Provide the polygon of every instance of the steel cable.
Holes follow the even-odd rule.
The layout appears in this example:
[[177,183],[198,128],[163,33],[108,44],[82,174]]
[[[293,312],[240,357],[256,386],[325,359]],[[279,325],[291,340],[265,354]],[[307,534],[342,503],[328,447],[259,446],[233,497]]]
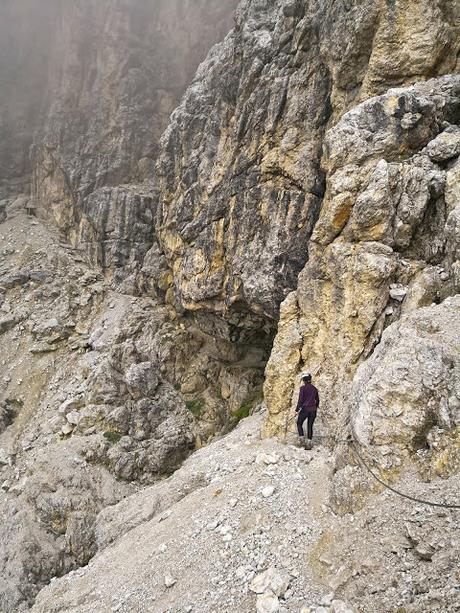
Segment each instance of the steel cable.
[[[368,465],[356,447],[356,441],[353,440],[351,436],[345,439],[338,439],[331,435],[315,435],[315,439],[325,439],[330,438],[336,443],[344,443],[350,445],[357,458],[360,465],[365,468],[376,481],[387,489],[396,494],[413,502],[416,502],[420,504],[449,509],[460,509],[460,504],[455,504],[436,502],[420,499],[400,491],[390,485],[377,476],[374,472]],[[286,419],[285,430],[285,438],[286,438],[288,426],[293,417]]]

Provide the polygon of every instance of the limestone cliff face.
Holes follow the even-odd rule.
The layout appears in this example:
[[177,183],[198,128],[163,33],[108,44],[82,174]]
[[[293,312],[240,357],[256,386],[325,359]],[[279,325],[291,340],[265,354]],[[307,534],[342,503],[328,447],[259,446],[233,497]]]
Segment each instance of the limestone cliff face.
[[[49,73],[50,110],[44,128],[35,136],[33,197],[75,244],[88,244],[99,263],[112,270],[142,262],[149,245],[166,256],[158,276],[146,282],[158,286],[178,309],[216,311],[240,328],[247,312],[276,323],[280,301],[296,286],[297,275],[308,260],[308,243],[324,195],[324,171],[321,167],[322,145],[326,128],[352,106],[393,86],[456,70],[458,43],[458,23],[455,0],[417,3],[410,11],[406,2],[346,2],[342,7],[333,2],[242,2],[237,11],[234,30],[209,55],[171,119],[159,146],[159,138],[180,95],[209,46],[229,29],[229,14],[237,2],[185,3],[95,3],[85,0],[61,10]],[[108,192],[106,187],[146,179],[152,182],[140,192],[153,198],[133,198],[132,190]],[[205,11],[207,27],[198,26]]]
[[[389,295],[389,289],[396,296],[399,285],[405,286],[416,273],[427,294],[423,303],[422,290],[411,290],[413,306],[427,304],[456,290],[452,282],[437,281],[446,262],[441,254],[453,223],[444,213],[444,167],[444,158],[432,159],[429,154],[410,160],[451,123],[458,122],[457,83],[454,79],[431,84],[421,91],[403,90],[361,103],[366,99],[389,88],[457,70],[458,7],[453,3],[419,3],[410,10],[407,3],[385,3],[368,5],[349,3],[340,12],[334,11],[329,45],[322,39],[322,55],[331,75],[331,119],[325,137],[321,167],[325,175],[325,194],[319,218],[308,245],[309,261],[300,275],[297,291],[283,303],[277,337],[268,367],[265,391],[270,414],[267,433],[282,430],[296,376],[302,368],[312,368],[324,390],[326,414],[334,415],[346,397],[339,393],[352,378],[358,363],[366,358],[379,338],[383,327],[398,317],[400,301]],[[351,17],[356,29],[353,36],[345,28]],[[445,140],[456,139],[454,128],[448,128]],[[402,269],[398,263],[404,252],[409,257]],[[455,159],[455,147],[445,156]],[[351,106],[357,109],[342,115]],[[425,276],[431,274],[434,286]]]
[[166,300],[180,310],[220,314],[225,321],[255,328],[265,319],[269,326],[277,320],[280,301],[294,287],[283,304],[277,334],[266,372],[265,398],[269,411],[266,435],[283,431],[298,373],[304,368],[313,369],[324,395],[323,417],[334,425],[338,414],[348,416],[350,385],[358,365],[371,354],[385,327],[398,320],[402,313],[440,301],[458,291],[456,272],[456,197],[452,194],[458,150],[458,79],[452,75],[412,87],[412,83],[458,71],[458,3],[350,2],[340,6],[331,2],[244,2],[238,7],[235,30],[210,53],[174,114],[162,139],[157,172],[156,242],[152,252],[165,254],[161,270],[154,271],[154,280],[165,292]]
[[351,398],[351,412],[354,430],[363,444],[368,446],[372,444],[374,453],[386,470],[395,469],[400,461],[416,451],[429,479],[438,474],[443,477],[460,472],[460,456],[458,451],[460,426],[459,411],[459,335],[454,332],[459,329],[460,303],[459,296],[447,298],[439,305],[409,311],[383,333],[381,342],[369,359],[359,367],[353,383]]
[[456,2],[420,2],[409,8],[406,2],[371,2],[243,2],[238,9],[235,30],[208,56],[163,135],[158,171],[159,241],[172,273],[175,298],[186,309],[207,309],[222,312],[245,309],[276,320],[281,299],[296,286],[297,276],[308,257],[310,235],[317,219],[324,191],[324,170],[320,166],[325,129],[350,107],[393,86],[456,70],[459,22],[454,21]]

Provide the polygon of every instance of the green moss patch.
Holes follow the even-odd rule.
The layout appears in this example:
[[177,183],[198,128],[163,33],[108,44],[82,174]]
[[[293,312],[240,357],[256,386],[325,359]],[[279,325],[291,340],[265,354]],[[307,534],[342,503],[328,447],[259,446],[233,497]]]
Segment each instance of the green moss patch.
[[201,396],[188,400],[185,404],[187,409],[198,419],[202,414],[204,410],[205,406],[205,400]]
[[121,433],[110,431],[105,431],[103,435],[111,444],[115,444],[119,442],[122,437]]
[[249,392],[243,404],[236,411],[232,413],[231,418],[232,427],[234,427],[243,419],[249,416],[257,405],[263,400],[263,391],[261,387],[258,387]]

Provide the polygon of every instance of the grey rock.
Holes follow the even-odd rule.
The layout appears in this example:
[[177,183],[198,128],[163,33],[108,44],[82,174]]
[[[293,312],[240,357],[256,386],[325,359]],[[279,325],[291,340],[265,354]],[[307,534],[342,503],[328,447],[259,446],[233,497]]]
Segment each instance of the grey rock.
[[432,545],[428,544],[423,544],[421,543],[415,547],[414,551],[418,558],[425,561],[431,561],[434,554],[436,550]]
[[0,449],[0,466],[3,465],[7,465],[9,464],[11,460],[11,456],[3,449]]
[[278,597],[283,597],[289,586],[290,580],[289,576],[286,573],[278,571],[275,567],[270,567],[264,572],[254,578],[250,585],[250,590],[258,594],[264,594],[268,592],[271,592]]
[[[406,88],[390,89],[387,93],[367,100],[346,113],[325,135],[325,154],[323,165],[327,173],[325,198],[309,244],[309,260],[299,277],[297,290],[285,299],[271,357],[267,366],[264,390],[269,413],[266,435],[282,432],[296,378],[307,363],[321,374],[315,383],[325,392],[329,411],[339,416],[342,406],[348,406],[352,380],[357,369],[379,343],[384,329],[404,313],[439,302],[458,292],[458,281],[441,283],[433,265],[449,271],[458,252],[457,199],[455,188],[458,172],[456,162],[447,172],[431,161],[424,149],[442,132],[444,121],[451,121],[457,105],[459,81],[455,74]],[[411,136],[405,160],[399,161],[401,116],[396,110],[399,104],[424,115],[409,131]],[[447,198],[449,204],[443,212],[429,204]],[[387,314],[389,294],[396,298],[393,313]],[[398,288],[407,288],[406,298],[402,294]]]
[[332,613],[355,613],[356,609],[350,607],[344,602],[340,600],[336,599],[334,599],[331,604],[331,609]]
[[71,397],[64,401],[58,408],[58,412],[65,415],[70,412],[79,409],[83,406],[83,401],[81,397]]
[[[370,358],[358,369],[353,385],[351,410],[354,430],[359,442],[367,446],[372,438],[375,442],[373,448],[373,457],[378,460],[380,446],[390,446],[392,454],[381,458],[382,465],[388,467],[405,457],[408,444],[416,449],[426,445],[429,431],[437,426],[448,429],[456,427],[460,417],[457,410],[450,405],[448,399],[457,387],[460,374],[457,356],[460,348],[455,332],[460,324],[460,303],[458,297],[448,299],[437,306],[423,308],[404,316],[385,330],[380,343]],[[444,467],[445,475],[456,468],[448,462]],[[430,396],[426,396],[426,386],[430,391]]]
[[77,411],[71,411],[66,414],[66,419],[69,424],[77,426],[79,422],[81,418],[81,414]]
[[[90,0],[85,7],[70,5],[64,10],[50,3],[48,21],[38,30],[43,32],[40,51],[48,57],[49,68],[54,76],[54,95],[43,100],[41,121],[37,123],[32,153],[34,197],[40,213],[52,218],[65,233],[72,233],[80,247],[87,249],[91,258],[109,270],[120,269],[140,259],[152,242],[151,228],[153,212],[150,196],[116,186],[130,181],[139,182],[150,176],[157,156],[159,140],[169,116],[209,48],[224,36],[231,27],[231,14],[238,0],[204,2],[200,0],[188,5],[181,17],[177,15],[182,5],[175,1],[146,4],[139,0],[131,0],[121,5]],[[94,74],[92,63],[72,64],[72,57],[80,57],[91,47],[104,50]],[[71,225],[78,216],[80,221],[77,233]],[[79,102],[70,110],[69,99]],[[63,23],[71,25],[71,38]],[[56,35],[46,36],[48,27]],[[78,71],[78,77],[72,72],[71,65]],[[116,130],[107,129],[109,125],[117,126]],[[114,36],[118,44],[111,44]]]
[[72,433],[74,428],[72,424],[70,423],[66,423],[61,427],[61,431],[63,435],[68,435]]
[[407,288],[403,287],[396,287],[389,290],[390,297],[400,302],[402,302],[404,299],[407,293]]
[[6,209],[8,202],[7,200],[3,200],[1,201],[0,202],[0,223],[3,223],[7,218],[7,214]]
[[166,588],[170,588],[174,586],[176,584],[177,580],[170,574],[166,574],[164,578],[164,583]]
[[[22,324],[0,340],[5,356],[12,336],[17,349],[13,387],[20,384],[21,394],[12,411],[8,395],[0,413],[2,445],[18,449],[14,465],[2,465],[2,475],[16,483],[0,499],[1,609],[21,610],[33,605],[36,610],[106,607],[171,607],[163,599],[180,597],[183,580],[158,594],[158,582],[144,581],[154,572],[155,536],[206,510],[203,500],[232,515],[232,530],[219,535],[194,525],[181,554],[194,553],[217,577],[196,608],[247,608],[231,584],[233,557],[245,546],[252,556],[246,579],[274,562],[273,551],[287,537],[275,514],[285,513],[291,496],[302,510],[306,462],[254,462],[253,445],[266,449],[253,433],[237,448],[245,458],[240,468],[217,440],[219,470],[205,466],[209,450],[201,448],[184,470],[166,479],[197,445],[230,428],[260,382],[276,328],[278,333],[267,374],[266,397],[273,431],[282,427],[298,369],[315,366],[325,403],[325,426],[354,418],[362,447],[374,446],[381,466],[396,469],[415,455],[425,471],[449,478],[458,472],[453,434],[458,424],[457,347],[446,330],[457,325],[449,295],[458,293],[459,220],[457,143],[453,123],[458,119],[458,43],[453,0],[445,0],[442,10],[429,0],[412,4],[321,0],[308,3],[244,0],[237,11],[233,31],[209,53],[178,107],[168,119],[208,47],[227,32],[236,1],[156,2],[137,0],[62,3],[25,1],[0,7],[0,198],[8,198],[1,276],[2,311]],[[343,591],[356,589],[362,610],[388,610],[392,565],[379,584],[363,590],[359,575],[342,584]],[[350,457],[338,453],[336,478],[359,504],[363,475]],[[277,490],[262,502],[270,531],[261,528],[253,507],[266,476]],[[318,449],[307,468],[327,483],[326,451]],[[274,592],[259,594],[257,607],[270,610],[281,606]],[[53,220],[62,234],[59,238],[37,219],[33,227],[24,211]],[[395,373],[397,405],[393,411],[384,371]],[[456,588],[446,583],[434,589],[424,609]],[[388,309],[388,295],[407,286],[406,299]],[[38,338],[35,348],[53,347],[57,352],[30,352],[29,331]],[[430,405],[422,408],[420,378],[430,391]],[[217,537],[219,559],[202,556]],[[319,521],[312,517],[310,546],[319,535]],[[351,533],[362,517],[343,519]],[[125,593],[126,568],[133,579],[133,591]],[[422,317],[418,311],[431,303],[440,305]],[[289,553],[289,564],[300,557],[300,546]],[[65,398],[82,398],[58,412]],[[177,555],[173,537],[164,556]],[[71,436],[59,437],[63,420]],[[317,505],[332,522],[322,498]],[[49,578],[69,574],[45,588]],[[441,567],[441,551],[431,557]],[[28,192],[32,165],[32,200]]]
[[134,398],[138,399],[142,397],[153,397],[159,384],[159,380],[158,371],[151,362],[144,362],[142,363],[132,364],[127,371],[125,376],[129,392]]
[[40,343],[38,344],[32,345],[29,350],[31,354],[40,354],[51,353],[58,350],[58,346],[56,345],[51,345],[47,343]]
[[3,333],[8,331],[12,329],[17,325],[18,321],[15,317],[6,317],[0,319],[0,333]]
[[6,289],[11,289],[17,287],[24,286],[29,280],[29,274],[25,271],[21,270],[17,270],[6,275],[2,276],[2,287]]
[[345,585],[351,578],[353,573],[352,569],[348,567],[344,566],[340,568],[335,574],[329,581],[329,586],[334,592]]
[[437,162],[443,162],[452,158],[460,156],[460,129],[454,125],[452,128],[446,130],[440,134],[427,145],[426,151],[431,160]]
[[264,594],[258,596],[256,602],[256,609],[257,613],[275,613],[280,610],[280,605],[279,600],[277,596],[273,594]]

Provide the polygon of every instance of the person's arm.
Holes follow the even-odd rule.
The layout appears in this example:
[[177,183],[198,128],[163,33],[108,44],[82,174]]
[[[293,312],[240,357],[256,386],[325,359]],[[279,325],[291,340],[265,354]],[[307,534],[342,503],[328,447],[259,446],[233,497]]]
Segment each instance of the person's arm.
[[299,395],[297,406],[295,410],[296,413],[298,413],[301,409],[303,405],[304,401],[304,394],[305,388],[303,385],[300,390]]
[[316,394],[316,408],[318,408],[320,403],[318,390],[316,388],[315,396]]

